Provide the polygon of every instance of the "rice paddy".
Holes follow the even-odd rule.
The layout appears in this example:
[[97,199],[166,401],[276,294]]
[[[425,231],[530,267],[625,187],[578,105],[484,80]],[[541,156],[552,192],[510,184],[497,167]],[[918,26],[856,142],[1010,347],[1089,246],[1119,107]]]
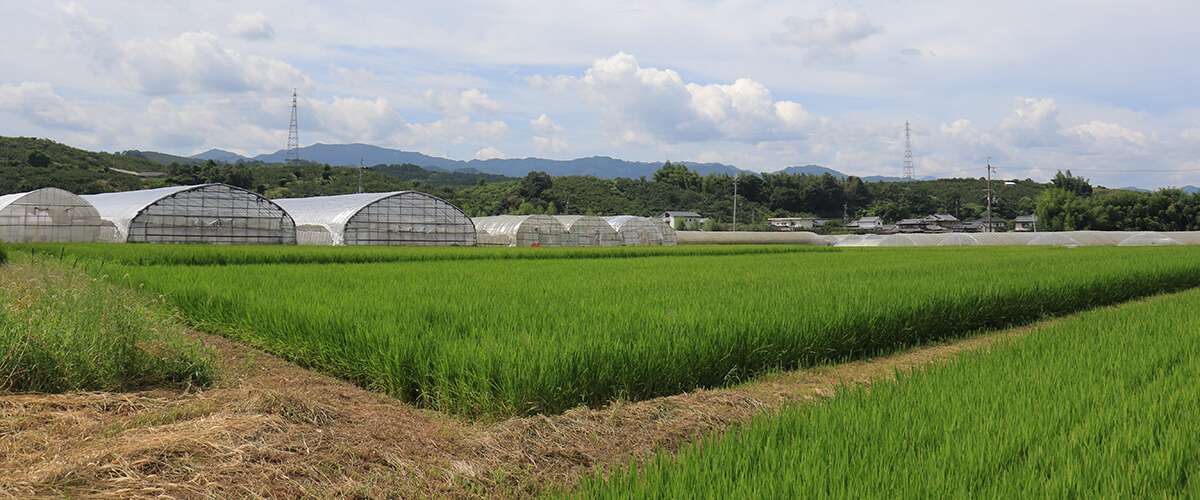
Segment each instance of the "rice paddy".
[[807,405],[764,416],[742,429],[702,440],[673,458],[665,454],[609,474],[590,477],[567,496],[589,498],[931,498],[1170,498],[1200,496],[1200,428],[1194,417],[1200,413],[1200,315],[1200,291],[1195,290],[1118,309],[1092,311],[1054,323],[1008,345],[970,355],[955,362],[900,375],[896,382],[849,389],[824,404]]
[[[887,249],[843,251],[748,250],[744,247],[601,249],[571,249],[543,254],[516,249],[378,249],[348,251],[346,255],[373,255],[373,262],[333,263],[344,249],[248,249],[204,246],[218,258],[193,262],[185,249],[132,245],[104,247],[105,254],[80,261],[93,273],[104,272],[113,280],[160,293],[192,324],[249,342],[295,361],[422,406],[467,416],[490,418],[565,410],[578,405],[598,406],[618,398],[634,400],[736,383],[766,372],[857,358],[1149,295],[1200,286],[1200,261],[1194,248],[1031,248],[1027,247]],[[92,247],[56,245],[49,252],[91,256]]]

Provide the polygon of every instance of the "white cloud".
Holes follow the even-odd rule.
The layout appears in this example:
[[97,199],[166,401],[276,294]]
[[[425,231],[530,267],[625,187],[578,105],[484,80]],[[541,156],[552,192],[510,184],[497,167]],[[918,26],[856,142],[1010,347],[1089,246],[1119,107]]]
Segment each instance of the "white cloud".
[[397,131],[405,127],[405,121],[398,111],[394,109],[387,99],[381,98],[370,100],[334,97],[331,102],[305,99],[303,105],[312,110],[308,114],[317,118],[317,126],[322,132],[343,142],[373,142],[388,141]]
[[1179,134],[1180,138],[1186,141],[1195,142],[1200,142],[1200,128],[1192,128],[1183,131]]
[[1018,147],[1026,147],[1049,146],[1057,144],[1061,141],[1057,104],[1053,98],[1038,99],[1017,97],[1016,102],[1017,107],[1000,125],[999,131],[1006,141]]
[[92,126],[82,109],[54,93],[51,84],[44,82],[23,82],[18,85],[0,84],[0,111],[20,114],[36,124],[47,127],[60,127],[72,130],[86,130]]
[[543,113],[537,118],[530,121],[530,125],[535,132],[542,134],[549,135],[561,133],[564,129],[553,121],[547,114]]
[[819,16],[811,18],[788,17],[783,23],[789,27],[788,31],[772,33],[772,40],[779,45],[799,47],[806,50],[805,61],[810,63],[821,62],[838,63],[852,61],[856,55],[851,46],[873,35],[884,31],[882,27],[872,25],[864,13],[857,11],[841,11],[834,9],[828,9],[821,12]]
[[642,140],[653,139],[671,142],[730,140],[746,143],[757,143],[783,136],[798,137],[814,119],[800,104],[789,101],[775,101],[770,90],[763,85],[750,79],[740,78],[730,85],[685,83],[676,71],[641,67],[632,55],[619,53],[609,58],[597,60],[582,78],[562,77],[535,80],[533,85],[578,90],[585,94],[612,129],[620,131],[614,139],[621,143],[632,143],[626,135],[633,132]]
[[1112,148],[1126,148],[1130,146],[1143,147],[1147,145],[1147,136],[1143,133],[1134,131],[1116,124],[1099,121],[1093,121],[1060,131],[1062,135],[1071,138],[1089,145]]
[[253,13],[242,13],[237,15],[231,20],[227,26],[227,30],[233,35],[237,37],[249,40],[271,40],[274,36],[274,31],[263,12],[255,12]]
[[477,89],[468,89],[456,95],[448,91],[435,92],[427,89],[423,94],[425,101],[430,107],[447,115],[462,115],[482,113],[497,113],[500,109],[499,104],[492,100],[484,93]]
[[480,149],[475,153],[474,158],[478,160],[500,159],[505,158],[504,154],[494,147],[489,146]]
[[373,72],[362,67],[352,70],[351,69],[337,66],[330,64],[330,73],[337,86],[352,88],[359,88],[368,87],[377,84],[379,80],[378,76]]
[[74,47],[88,55],[96,71],[111,74],[128,88],[143,94],[157,96],[184,93],[264,91],[279,91],[307,85],[311,82],[299,70],[282,61],[253,55],[243,55],[227,47],[213,34],[206,32],[187,32],[170,39],[117,41],[111,38],[103,22],[88,17],[83,9],[72,3],[58,7]]
[[558,154],[566,153],[569,149],[565,140],[557,137],[549,137],[533,136],[532,141],[535,149],[541,153]]
[[407,133],[396,140],[404,144],[416,146],[422,146],[430,144],[479,144],[507,139],[511,134],[511,130],[504,121],[480,122],[471,121],[468,117],[461,116],[420,124],[411,124],[407,129]]

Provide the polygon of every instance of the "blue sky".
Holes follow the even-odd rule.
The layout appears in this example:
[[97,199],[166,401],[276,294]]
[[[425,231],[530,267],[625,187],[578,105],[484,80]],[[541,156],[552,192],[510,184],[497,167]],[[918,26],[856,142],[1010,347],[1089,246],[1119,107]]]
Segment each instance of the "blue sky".
[[632,160],[721,162],[756,171],[773,171],[794,165],[818,164],[856,175],[901,175],[904,122],[911,122],[917,176],[982,176],[989,157],[1001,177],[1046,180],[1061,168],[1111,187],[1200,185],[1200,70],[1199,3],[1187,0],[1144,2],[1110,1],[1011,0],[983,6],[946,1],[696,1],[492,2],[250,1],[162,2],[149,0],[57,2],[8,0],[0,9],[0,135],[44,137],[91,150],[146,149],[187,156],[216,147],[251,156],[285,147],[292,89],[299,89],[301,144],[362,142],[457,159],[538,157],[562,159],[602,155]]

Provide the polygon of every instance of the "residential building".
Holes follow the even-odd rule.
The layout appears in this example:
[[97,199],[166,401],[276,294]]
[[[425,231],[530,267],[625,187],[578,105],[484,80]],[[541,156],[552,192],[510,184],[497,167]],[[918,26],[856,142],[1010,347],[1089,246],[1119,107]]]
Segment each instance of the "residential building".
[[666,223],[672,228],[677,228],[681,227],[686,228],[699,228],[706,219],[696,212],[688,211],[666,211],[659,215],[659,219]]
[[1014,231],[1026,232],[1029,231],[1036,231],[1037,217],[1036,215],[1022,215],[1017,217],[1013,220],[1014,224]]
[[803,230],[809,230],[823,226],[827,219],[811,217],[791,217],[789,218],[768,218],[767,220],[770,226],[776,229],[784,231]]

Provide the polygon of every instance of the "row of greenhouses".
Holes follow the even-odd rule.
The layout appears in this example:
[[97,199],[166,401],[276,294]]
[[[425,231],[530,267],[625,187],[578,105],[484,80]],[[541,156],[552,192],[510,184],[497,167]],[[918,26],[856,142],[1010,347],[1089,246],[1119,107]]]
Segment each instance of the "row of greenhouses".
[[478,246],[539,246],[576,247],[638,245],[677,245],[676,231],[660,219],[627,215],[604,217],[580,215],[500,215],[472,218],[478,233]]
[[480,217],[473,220],[455,205],[430,194],[408,191],[270,200],[254,192],[224,184],[216,183],[80,196],[54,187],[0,196],[0,240],[11,242],[134,242],[167,243],[460,246],[577,246],[676,245],[675,231],[658,219],[631,216],[601,217],[577,215],[551,216],[541,215]]

